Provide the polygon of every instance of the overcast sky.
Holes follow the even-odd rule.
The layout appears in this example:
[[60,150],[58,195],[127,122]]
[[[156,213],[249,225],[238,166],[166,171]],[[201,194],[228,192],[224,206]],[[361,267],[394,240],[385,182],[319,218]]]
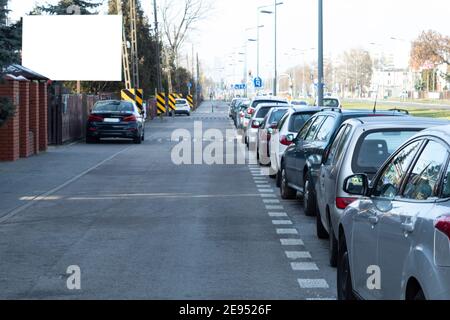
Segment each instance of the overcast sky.
[[[324,0],[324,19],[325,53],[336,58],[342,51],[355,47],[362,47],[375,53],[394,54],[397,67],[407,66],[410,43],[422,30],[434,29],[443,34],[450,35],[450,0]],[[243,61],[236,67],[229,66],[231,60],[245,60],[245,55],[235,55],[236,52],[244,52],[247,39],[256,37],[256,30],[244,31],[257,25],[257,6],[273,5],[272,0],[213,0],[214,9],[206,19],[200,23],[196,31],[190,35],[184,50],[191,53],[191,42],[211,72],[225,76],[243,74]],[[291,65],[301,63],[303,58],[292,49],[306,49],[317,48],[317,0],[279,0],[284,3],[278,7],[278,50],[280,71]],[[260,44],[261,48],[261,75],[265,77],[270,76],[273,68],[274,46],[274,15],[262,14],[260,23],[265,26],[261,30]],[[10,0],[11,17],[16,19],[30,11],[36,3],[54,3],[58,0]],[[248,68],[256,74],[256,43],[247,43]],[[140,0],[146,12],[151,15],[152,0]],[[309,50],[305,60],[314,60],[317,54],[317,50]],[[225,66],[226,70],[214,70]],[[391,40],[392,36],[401,40]],[[165,0],[157,0],[161,3]]]

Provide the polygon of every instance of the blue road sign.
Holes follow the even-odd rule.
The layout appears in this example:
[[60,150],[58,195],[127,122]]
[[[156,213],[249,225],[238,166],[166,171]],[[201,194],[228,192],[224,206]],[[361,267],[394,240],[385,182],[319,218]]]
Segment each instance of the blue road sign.
[[188,82],[187,86],[188,88],[192,88],[192,83],[190,82]]
[[246,89],[246,84],[237,84],[233,87],[237,90],[242,90]]
[[256,77],[255,79],[254,77],[254,87],[257,88],[262,88],[263,86],[263,82],[261,78],[260,77]]

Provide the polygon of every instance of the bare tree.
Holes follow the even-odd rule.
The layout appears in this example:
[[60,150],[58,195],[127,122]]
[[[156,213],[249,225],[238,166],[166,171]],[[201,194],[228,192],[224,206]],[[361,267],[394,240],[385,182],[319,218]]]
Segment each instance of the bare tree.
[[211,8],[211,1],[203,0],[166,0],[161,10],[163,25],[163,33],[166,39],[168,45],[170,62],[171,64],[175,65],[179,55],[179,52],[190,31],[194,30],[196,25],[200,20],[204,19]]

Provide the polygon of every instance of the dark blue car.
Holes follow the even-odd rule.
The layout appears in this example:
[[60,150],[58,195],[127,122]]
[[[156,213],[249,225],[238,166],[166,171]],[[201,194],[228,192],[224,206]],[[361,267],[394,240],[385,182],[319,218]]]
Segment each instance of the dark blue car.
[[318,172],[322,161],[322,157],[331,144],[340,125],[347,120],[354,118],[377,116],[402,116],[407,115],[407,112],[399,110],[382,111],[360,110],[344,110],[336,109],[324,109],[320,112],[314,115],[304,126],[300,131],[293,144],[287,149],[282,158],[281,163],[280,177],[279,178],[281,195],[283,199],[292,199],[296,197],[297,192],[303,193],[303,199],[305,214],[309,216],[314,216],[317,211],[317,202],[314,185],[317,180]]

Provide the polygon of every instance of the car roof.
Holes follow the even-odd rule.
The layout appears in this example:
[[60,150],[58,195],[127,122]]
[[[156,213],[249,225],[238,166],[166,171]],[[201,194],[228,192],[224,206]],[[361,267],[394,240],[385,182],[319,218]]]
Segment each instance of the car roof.
[[446,125],[436,126],[422,131],[412,138],[413,139],[417,137],[424,136],[433,136],[438,137],[444,140],[448,143],[449,140],[450,142],[450,123]]
[[437,119],[421,117],[408,117],[388,116],[383,117],[375,117],[353,118],[346,121],[345,123],[350,123],[356,126],[361,126],[365,129],[378,128],[393,128],[397,127],[399,128],[406,127],[415,128],[413,127],[419,128],[423,127],[424,128],[435,126],[441,126],[446,124],[450,124],[448,120],[441,119]]
[[291,109],[293,109],[293,113],[309,113],[313,112],[317,113],[321,111],[321,109],[315,106],[306,106],[300,107],[296,106]]

